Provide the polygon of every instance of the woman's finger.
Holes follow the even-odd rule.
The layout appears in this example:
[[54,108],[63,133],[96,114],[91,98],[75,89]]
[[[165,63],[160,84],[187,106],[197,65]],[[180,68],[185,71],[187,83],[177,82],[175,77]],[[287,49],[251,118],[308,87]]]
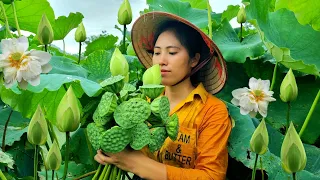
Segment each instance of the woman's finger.
[[100,164],[104,164],[100,157],[100,155],[96,154],[94,157],[95,161],[96,161]]
[[97,153],[104,156],[111,157],[114,155],[112,153],[108,153],[101,151],[103,150],[98,150]]
[[102,151],[98,150],[96,155],[95,157],[96,161],[101,162],[101,164],[106,164],[104,163],[112,164],[114,163],[113,159],[110,157],[104,154]]

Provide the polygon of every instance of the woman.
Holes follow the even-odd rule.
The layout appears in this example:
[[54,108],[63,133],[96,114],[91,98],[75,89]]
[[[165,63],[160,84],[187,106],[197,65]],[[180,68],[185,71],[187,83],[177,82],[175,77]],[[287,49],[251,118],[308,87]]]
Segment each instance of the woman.
[[140,151],[125,150],[116,154],[107,153],[106,155],[99,151],[95,157],[96,161],[102,164],[109,163],[114,164],[122,169],[133,173],[144,179],[157,180],[216,180],[225,179],[228,161],[227,143],[231,128],[231,124],[225,104],[217,98],[212,95],[221,90],[225,83],[226,77],[226,70],[224,61],[218,49],[211,39],[195,26],[189,22],[182,18],[172,14],[161,12],[153,12],[142,15],[134,24],[132,30],[132,38],[133,46],[140,61],[147,68],[155,64],[160,64],[162,79],[162,84],[166,86],[164,95],[168,97],[170,104],[170,115],[174,113],[178,114],[180,127],[178,137],[174,142],[168,137],[161,149],[152,155],[148,150]]

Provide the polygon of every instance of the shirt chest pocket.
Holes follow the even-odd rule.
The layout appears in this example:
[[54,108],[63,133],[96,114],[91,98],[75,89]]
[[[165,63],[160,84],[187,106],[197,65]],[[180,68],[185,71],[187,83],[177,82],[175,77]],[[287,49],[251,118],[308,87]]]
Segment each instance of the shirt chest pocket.
[[197,144],[197,129],[195,128],[190,128],[180,127],[178,135],[176,140],[174,141],[173,141],[169,138],[167,138],[158,155],[159,160],[163,163],[169,165],[185,168],[194,168],[195,164],[196,154],[197,154],[196,150]]

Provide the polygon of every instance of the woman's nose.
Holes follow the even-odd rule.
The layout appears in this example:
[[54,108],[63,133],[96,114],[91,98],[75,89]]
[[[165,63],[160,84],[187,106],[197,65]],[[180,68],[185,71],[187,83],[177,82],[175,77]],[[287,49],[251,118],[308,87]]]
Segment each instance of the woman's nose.
[[167,63],[167,59],[165,54],[163,53],[160,55],[159,56],[158,63],[161,65],[166,65]]

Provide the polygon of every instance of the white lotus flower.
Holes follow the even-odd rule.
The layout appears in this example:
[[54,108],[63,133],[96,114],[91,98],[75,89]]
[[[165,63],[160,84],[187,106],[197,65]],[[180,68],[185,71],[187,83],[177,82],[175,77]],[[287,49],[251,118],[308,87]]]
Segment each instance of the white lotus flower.
[[251,117],[255,117],[255,115],[256,115],[258,111],[263,117],[267,117],[267,109],[269,102],[274,101],[276,101],[276,99],[272,97],[273,93],[273,91],[269,91],[270,81],[268,80],[255,79],[253,76],[249,81],[249,88],[246,87],[237,89],[232,91],[233,98],[231,101],[234,105],[239,106],[240,106],[240,113],[244,115],[250,114]]
[[4,83],[7,88],[9,88],[17,81],[21,89],[26,89],[29,82],[32,86],[36,86],[40,84],[40,73],[48,73],[52,68],[50,64],[48,64],[52,56],[47,52],[35,50],[27,51],[29,46],[28,39],[23,36],[17,39],[16,38],[10,39],[2,39],[1,44],[2,54],[0,54],[0,67],[3,71],[4,77]]

